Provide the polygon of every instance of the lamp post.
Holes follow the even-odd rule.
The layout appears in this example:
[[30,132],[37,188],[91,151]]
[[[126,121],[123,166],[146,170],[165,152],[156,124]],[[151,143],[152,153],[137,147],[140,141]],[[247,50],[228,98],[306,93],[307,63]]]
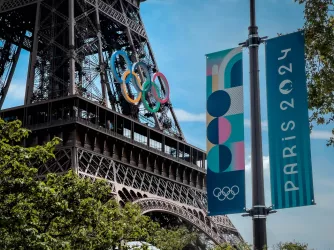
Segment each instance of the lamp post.
[[250,58],[250,96],[251,118],[251,142],[252,184],[252,203],[253,235],[253,241],[254,249],[261,250],[267,245],[266,226],[266,212],[264,190],[263,165],[262,145],[261,122],[260,99],[259,76],[258,53],[258,49],[261,42],[258,35],[258,28],[256,25],[255,4],[255,0],[250,0],[250,20],[248,45]]
[[249,48],[250,62],[250,97],[251,119],[251,154],[252,176],[252,208],[243,216],[252,216],[253,222],[253,248],[256,250],[262,250],[267,246],[266,223],[266,216],[273,211],[265,206],[264,184],[263,173],[262,137],[261,130],[260,94],[259,79],[259,74],[258,51],[259,46],[265,38],[260,38],[258,34],[258,28],[256,25],[255,4],[255,0],[250,0],[250,23],[248,40],[244,43],[240,44]]

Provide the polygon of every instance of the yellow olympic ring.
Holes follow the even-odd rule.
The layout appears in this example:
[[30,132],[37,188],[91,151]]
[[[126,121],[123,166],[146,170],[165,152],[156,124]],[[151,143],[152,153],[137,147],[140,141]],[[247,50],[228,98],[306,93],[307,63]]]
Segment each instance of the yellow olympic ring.
[[[140,78],[139,77],[134,71],[130,72],[130,70],[126,70],[122,76],[122,83],[121,87],[122,89],[122,93],[125,99],[129,102],[133,104],[137,104],[140,100],[142,96],[142,92],[141,91],[142,87]],[[137,88],[136,88],[138,92],[137,98],[135,99],[133,99],[130,97],[126,88],[126,80],[127,76],[131,73],[134,77],[134,80],[137,81],[137,84],[140,89],[139,91]],[[134,86],[136,86],[135,84]]]

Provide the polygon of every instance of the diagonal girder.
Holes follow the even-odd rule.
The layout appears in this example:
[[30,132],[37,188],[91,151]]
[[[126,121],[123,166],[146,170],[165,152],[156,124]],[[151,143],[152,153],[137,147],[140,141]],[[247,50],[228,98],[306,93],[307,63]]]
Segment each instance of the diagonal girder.
[[16,46],[6,41],[3,48],[0,48],[0,61],[0,111],[1,109],[3,104],[10,86],[11,81],[13,77],[15,70],[20,54],[22,46],[23,39],[23,35],[19,46]]
[[[123,13],[120,12],[115,9],[110,5],[109,5],[102,1],[98,2],[99,11],[104,14],[121,24],[125,26],[129,26],[130,29],[144,38],[147,39],[147,36],[145,30],[143,26],[126,17],[124,17]],[[88,3],[93,6],[95,6],[97,0],[84,0]]]
[[196,227],[203,232],[209,237],[217,244],[228,242],[234,244],[240,243],[242,240],[237,233],[232,230],[227,230],[223,231],[219,230],[219,226],[212,222],[208,217],[203,215],[203,211],[199,210],[193,212],[192,209],[187,209],[183,206],[169,200],[153,197],[148,198],[144,198],[134,201],[134,203],[140,206],[143,214],[151,212],[161,212],[171,214],[176,216],[186,221]]
[[0,0],[0,13],[14,10],[15,9],[24,7],[38,2],[38,0]]

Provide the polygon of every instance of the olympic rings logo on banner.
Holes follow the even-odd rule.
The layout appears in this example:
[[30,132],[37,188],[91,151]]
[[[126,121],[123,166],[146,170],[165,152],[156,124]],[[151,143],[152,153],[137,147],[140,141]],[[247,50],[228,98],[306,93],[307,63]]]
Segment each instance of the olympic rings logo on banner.
[[223,201],[227,198],[228,200],[232,200],[236,197],[235,196],[239,194],[239,187],[235,185],[230,188],[226,186],[225,187],[221,189],[218,187],[217,187],[213,190],[213,194],[218,200]]
[[[137,105],[139,102],[141,100],[145,108],[149,111],[153,113],[157,112],[159,109],[161,104],[164,104],[168,102],[170,93],[169,86],[168,82],[165,76],[160,72],[154,73],[151,80],[151,75],[149,70],[147,66],[144,62],[137,62],[132,65],[132,63],[129,58],[127,54],[123,51],[117,51],[112,54],[111,61],[111,69],[115,79],[121,86],[122,93],[126,101],[130,102],[129,103]],[[127,70],[123,73],[121,77],[117,73],[115,64],[117,55],[123,58],[127,65]],[[131,83],[134,87],[138,93],[137,97],[133,99],[129,95],[126,85]],[[148,92],[152,93],[154,98],[157,102],[153,108],[150,107],[149,102],[145,99]],[[166,97],[162,98],[162,92],[158,86],[155,82],[157,77],[160,77],[165,91],[165,96]],[[139,68],[140,67],[146,77],[146,81],[142,84],[141,80],[138,74],[135,73],[135,70]]]

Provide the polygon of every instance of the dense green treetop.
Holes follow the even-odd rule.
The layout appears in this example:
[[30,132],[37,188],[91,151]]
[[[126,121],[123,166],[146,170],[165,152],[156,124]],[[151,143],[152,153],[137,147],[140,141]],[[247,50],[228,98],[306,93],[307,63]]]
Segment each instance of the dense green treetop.
[[[334,124],[334,19],[333,15],[334,11],[334,5],[333,0],[294,0],[297,2],[305,6],[304,12],[305,20],[304,28],[305,32],[307,71],[309,102],[309,108],[312,112],[312,116],[310,118],[312,128],[314,124]],[[333,136],[329,138],[328,145],[334,145],[334,128],[332,131]]]
[[[159,224],[153,221],[147,216],[142,215],[139,206],[128,203],[122,209],[116,200],[112,198],[110,188],[104,180],[92,182],[88,179],[81,179],[71,171],[63,175],[49,174],[42,180],[37,180],[37,170],[31,164],[41,164],[54,157],[53,151],[60,140],[56,138],[42,146],[26,148],[20,146],[19,142],[28,136],[29,131],[21,127],[21,121],[5,122],[0,119],[0,243],[1,249],[29,250],[40,249],[54,250],[69,249],[101,250],[110,249],[128,249],[127,242],[139,241],[151,243],[162,250],[180,250],[195,237],[184,228],[169,230],[161,228]],[[147,249],[146,244],[136,249]]]

